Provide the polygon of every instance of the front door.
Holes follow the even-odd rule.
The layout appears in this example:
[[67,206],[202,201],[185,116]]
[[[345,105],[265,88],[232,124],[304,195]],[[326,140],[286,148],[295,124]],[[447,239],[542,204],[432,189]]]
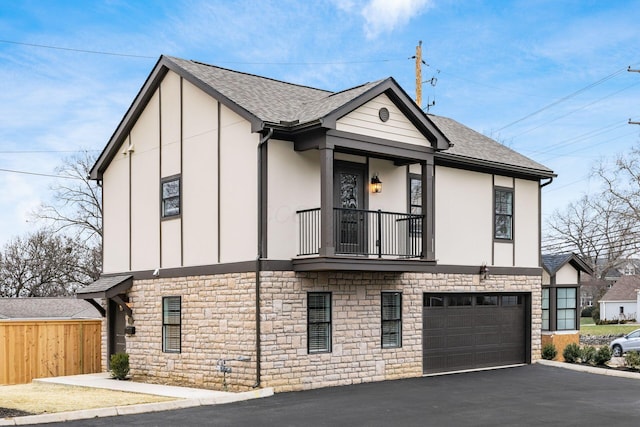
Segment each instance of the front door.
[[345,254],[366,254],[366,232],[367,226],[365,195],[365,188],[366,164],[336,161],[334,165],[334,210],[336,237],[336,253]]
[[110,299],[108,299],[108,344],[109,350],[107,363],[109,363],[110,357],[113,354],[126,352],[125,332],[126,320],[125,312],[122,309],[117,303]]

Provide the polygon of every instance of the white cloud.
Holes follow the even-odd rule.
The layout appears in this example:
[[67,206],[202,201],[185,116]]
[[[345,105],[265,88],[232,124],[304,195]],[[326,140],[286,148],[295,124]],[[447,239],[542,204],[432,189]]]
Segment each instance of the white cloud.
[[432,0],[372,0],[363,8],[362,13],[365,20],[365,31],[367,38],[372,39],[383,33],[388,33],[407,23],[412,19],[417,17],[433,6]]

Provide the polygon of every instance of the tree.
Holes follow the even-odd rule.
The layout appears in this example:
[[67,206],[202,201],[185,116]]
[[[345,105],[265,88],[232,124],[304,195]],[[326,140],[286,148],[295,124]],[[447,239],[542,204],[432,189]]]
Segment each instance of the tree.
[[626,207],[619,199],[609,192],[605,192],[595,196],[583,196],[579,201],[570,203],[564,210],[556,210],[547,222],[548,230],[547,241],[555,242],[543,245],[543,250],[547,252],[575,252],[593,269],[595,278],[603,279],[607,271],[618,266],[637,251],[637,236],[634,228],[636,223],[634,219],[627,214]]
[[64,232],[81,239],[91,245],[101,246],[102,240],[102,218],[101,189],[96,182],[89,179],[89,173],[95,161],[95,157],[86,150],[78,154],[65,159],[60,167],[56,168],[57,174],[63,178],[52,187],[54,203],[50,204],[43,204],[34,212],[34,216],[52,226],[55,233]]
[[50,230],[42,229],[23,238],[19,237],[14,238],[7,243],[0,254],[0,297],[30,297],[63,296],[72,295],[78,287],[91,283],[100,276],[100,252],[93,247],[87,246],[81,239],[60,235],[53,234]]

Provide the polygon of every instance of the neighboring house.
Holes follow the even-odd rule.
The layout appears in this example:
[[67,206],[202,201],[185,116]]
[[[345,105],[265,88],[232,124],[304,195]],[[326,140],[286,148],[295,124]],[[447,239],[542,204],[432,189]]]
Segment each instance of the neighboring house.
[[30,297],[26,298],[0,298],[0,385],[29,383],[35,378],[93,373],[101,371],[101,344],[104,339],[102,326],[103,322],[101,312],[89,302],[69,297]]
[[93,168],[90,176],[102,185],[104,216],[104,274],[100,280],[77,293],[79,298],[107,300],[108,353],[127,350],[134,373],[213,388],[223,382],[215,361],[235,358],[230,382],[238,389],[267,385],[281,391],[419,376],[432,373],[527,363],[541,356],[540,189],[555,176],[551,170],[449,118],[424,114],[392,77],[334,93],[162,55]]
[[637,320],[637,316],[640,311],[640,276],[636,275],[622,275],[613,285],[600,300],[600,319],[605,320]]
[[570,343],[579,344],[580,314],[580,289],[581,275],[592,275],[592,269],[576,255],[572,253],[558,254],[542,255],[543,272],[542,285],[542,344],[553,343],[560,356],[566,345]]
[[0,319],[101,319],[101,313],[91,304],[85,300],[66,297],[31,297],[27,298],[0,298]]
[[585,275],[581,276],[580,289],[580,307],[583,308],[597,306],[600,299],[604,294],[612,285],[610,281],[606,280],[595,279],[590,276]]

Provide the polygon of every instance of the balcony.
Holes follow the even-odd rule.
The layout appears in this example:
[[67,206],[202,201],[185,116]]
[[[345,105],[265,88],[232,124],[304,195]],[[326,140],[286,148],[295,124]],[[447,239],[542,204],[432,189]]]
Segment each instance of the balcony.
[[[334,208],[332,221],[334,254],[338,256],[344,256],[364,258],[377,260],[388,259],[412,259],[421,258],[423,253],[422,234],[423,216],[413,214],[339,208]],[[321,208],[297,211],[299,228],[298,233],[298,256],[312,256],[321,254],[321,239],[322,233]]]

